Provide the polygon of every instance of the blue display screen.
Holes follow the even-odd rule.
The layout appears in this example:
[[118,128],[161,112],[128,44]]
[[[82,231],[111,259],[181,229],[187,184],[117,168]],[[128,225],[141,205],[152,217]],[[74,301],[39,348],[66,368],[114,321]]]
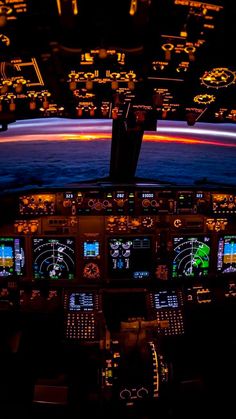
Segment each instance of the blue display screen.
[[100,255],[100,246],[98,241],[94,240],[95,241],[85,241],[83,247],[83,252],[84,258],[98,258]]
[[25,255],[23,245],[23,241],[21,238],[5,237],[1,237],[0,240],[0,277],[4,278],[14,276],[20,276],[24,274],[25,260]]
[[226,273],[235,273],[236,271],[236,235],[228,235],[220,238],[218,242],[217,266],[217,270],[225,274]]

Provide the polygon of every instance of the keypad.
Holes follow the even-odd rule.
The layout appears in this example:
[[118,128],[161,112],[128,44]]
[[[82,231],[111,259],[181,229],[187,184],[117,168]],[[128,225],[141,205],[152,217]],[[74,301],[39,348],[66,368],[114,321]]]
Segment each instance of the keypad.
[[85,341],[92,341],[96,339],[95,328],[95,314],[93,313],[76,313],[70,312],[67,314],[66,329],[66,338],[69,339],[73,339]]
[[167,336],[181,335],[184,334],[184,324],[182,310],[180,309],[160,309],[156,311],[156,316],[158,321],[163,322],[164,325],[168,323],[168,327],[161,327],[160,325],[158,332]]

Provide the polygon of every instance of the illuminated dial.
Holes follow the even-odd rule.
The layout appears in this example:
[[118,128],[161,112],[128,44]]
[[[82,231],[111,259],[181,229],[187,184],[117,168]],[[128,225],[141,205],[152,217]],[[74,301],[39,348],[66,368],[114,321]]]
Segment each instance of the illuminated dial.
[[112,250],[110,250],[110,253],[113,258],[117,258],[118,256],[122,254],[122,256],[126,257],[130,257],[132,245],[132,241],[128,240],[126,241],[111,239],[110,246]]
[[140,218],[130,218],[129,224],[129,228],[132,230],[136,230],[140,227],[141,223],[142,222],[138,219]]
[[117,250],[111,250],[110,253],[113,258],[115,258],[119,256],[119,249],[115,249]]
[[124,216],[109,216],[107,219],[107,224],[106,229],[111,232],[115,230],[113,229],[116,229],[120,231],[127,231],[128,217]]
[[99,268],[97,264],[91,262],[91,263],[86,264],[83,271],[83,277],[85,278],[92,279],[96,279],[100,278],[100,272]]
[[131,248],[132,244],[132,242],[131,241],[127,241],[127,242],[122,243],[122,248],[126,250]]
[[213,201],[213,212],[216,213],[224,213],[226,212],[231,213],[235,213],[236,211],[236,197],[235,195],[223,194],[214,194],[212,195]]
[[10,40],[6,35],[2,34],[0,34],[0,45],[2,44],[6,46],[9,46],[10,44]]
[[182,226],[182,222],[180,218],[179,220],[178,218],[174,220],[173,223],[174,227],[176,228],[180,228]]
[[214,95],[205,94],[201,94],[194,97],[194,102],[195,102],[199,104],[205,104],[203,105],[208,104],[214,102],[215,100],[216,99]]
[[36,194],[34,195],[29,195],[21,196],[19,199],[19,209],[21,214],[36,214],[34,215],[43,214],[51,214],[55,213],[55,195],[51,194]]
[[121,208],[125,206],[124,205],[127,200],[121,199],[116,199],[118,200],[114,200],[117,204],[117,206]]
[[[111,251],[110,249],[110,254],[113,258],[117,258],[122,255],[122,257],[129,258],[131,254],[132,242],[133,241],[128,240],[123,242],[121,241],[111,241],[110,245],[112,249]],[[118,248],[117,246],[118,244]]]
[[174,237],[174,253],[172,278],[181,277],[189,277],[204,276],[208,274],[209,266],[209,260],[210,250],[209,243],[210,239],[207,237],[198,238],[196,237],[187,238],[189,237]]
[[110,243],[110,247],[114,250],[118,249],[120,245],[120,242],[116,240],[114,240]]
[[117,217],[117,226],[119,231],[126,231],[127,227],[127,217],[123,216],[119,217]]
[[150,217],[144,217],[142,220],[142,225],[143,227],[148,229],[153,227],[154,225],[154,220],[153,218],[149,216]]
[[126,257],[130,257],[131,253],[131,251],[129,250],[124,250],[126,251],[122,251],[122,256],[128,258]]
[[236,77],[235,73],[227,68],[214,68],[214,69],[210,71],[206,71],[200,79],[203,85],[207,87],[216,88],[216,89],[224,87],[228,87],[230,85],[235,82]]
[[74,239],[68,239],[62,238],[58,239],[40,238],[33,238],[33,246],[34,262],[33,266],[34,276],[37,279],[50,279],[54,280],[59,279],[73,279],[75,272],[75,262]]

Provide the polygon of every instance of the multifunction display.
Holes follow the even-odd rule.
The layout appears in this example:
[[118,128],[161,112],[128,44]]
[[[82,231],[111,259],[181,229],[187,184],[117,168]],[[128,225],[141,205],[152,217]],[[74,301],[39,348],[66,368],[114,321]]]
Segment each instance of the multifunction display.
[[151,237],[114,237],[109,239],[109,268],[110,274],[112,278],[120,278],[143,279],[149,278],[151,274],[152,268],[152,260]]
[[93,258],[99,258],[100,254],[100,246],[98,241],[94,240],[90,241],[88,240],[83,243],[83,254],[84,258],[88,259]]
[[183,301],[182,292],[170,289],[169,290],[165,289],[149,294],[150,301],[153,313],[157,320],[159,324],[158,332],[163,335],[170,336],[180,335],[184,334],[184,328],[183,313],[182,309]]
[[21,238],[5,237],[0,237],[0,277],[2,278],[16,276],[20,276],[24,274],[25,259],[23,246],[23,242]]
[[227,235],[220,238],[218,244],[217,266],[217,270],[223,273],[235,273],[236,271],[236,235]]
[[209,271],[210,257],[210,238],[205,236],[201,237],[188,237],[173,237],[173,250],[172,277],[174,278],[193,277],[204,276],[208,275]]
[[178,297],[175,291],[171,290],[170,291],[164,290],[153,294],[153,305],[156,310],[158,310],[164,308],[178,308],[179,306]]
[[50,279],[54,280],[63,279],[73,279],[75,275],[75,244],[73,238],[33,238],[33,271],[35,279]]
[[94,310],[94,294],[89,292],[75,292],[70,294],[69,299],[69,310],[72,311],[90,311]]

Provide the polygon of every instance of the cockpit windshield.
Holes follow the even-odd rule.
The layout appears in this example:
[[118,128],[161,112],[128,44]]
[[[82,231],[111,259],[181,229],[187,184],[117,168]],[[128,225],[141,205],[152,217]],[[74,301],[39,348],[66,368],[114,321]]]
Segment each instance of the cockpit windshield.
[[59,187],[73,183],[101,178],[105,178],[109,173],[110,154],[111,142],[111,131],[112,125],[110,120],[74,120],[54,118],[33,120],[23,120],[10,125],[8,130],[0,134],[0,186],[2,192],[6,191],[45,187]]
[[[112,128],[111,120],[98,119],[94,120],[71,120],[63,118],[42,119],[18,121],[10,125],[7,131],[0,134],[0,184],[2,192],[29,188],[52,187],[59,187],[97,179],[106,180],[109,174],[111,148]],[[234,124],[224,124],[196,123],[194,127],[190,127],[182,121],[158,121],[156,131],[146,131],[144,134],[136,172],[136,178],[151,179],[164,183],[188,185],[213,183],[217,184],[232,185],[236,183],[236,172],[234,166],[234,162],[236,155],[236,133]]]
[[186,185],[213,183],[234,185],[236,182],[236,174],[234,163],[236,156],[236,127],[232,124],[195,123],[194,127],[189,127],[186,123],[179,121],[158,121],[156,132],[146,132],[143,139],[141,151],[136,173],[137,177],[146,177],[161,181]]

